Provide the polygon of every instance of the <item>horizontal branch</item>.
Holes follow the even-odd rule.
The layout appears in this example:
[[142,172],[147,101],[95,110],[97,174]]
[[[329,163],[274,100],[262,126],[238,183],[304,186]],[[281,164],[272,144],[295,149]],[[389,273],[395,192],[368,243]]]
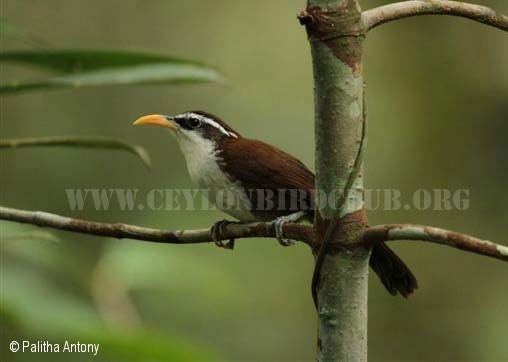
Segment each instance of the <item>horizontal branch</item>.
[[421,225],[403,224],[389,224],[370,227],[364,231],[362,237],[362,241],[368,243],[372,243],[395,240],[415,240],[426,241],[449,246],[474,253],[506,261],[508,261],[508,246],[499,245],[490,241],[480,239],[464,234],[439,228]]
[[[0,206],[0,220],[5,220],[79,233],[120,239],[125,238],[159,243],[180,244],[188,244],[205,243],[213,241],[210,229],[204,229],[172,231],[143,227],[121,223],[109,223],[90,221],[62,216],[45,212],[14,209]],[[508,261],[508,247],[467,235],[443,229],[428,226],[405,224],[390,224],[371,227],[363,231],[360,243],[373,243],[396,240],[418,240],[431,242],[449,246],[474,253]],[[236,223],[225,225],[219,238],[223,240],[260,237],[275,238],[275,232],[271,223],[257,222],[245,224]],[[303,242],[315,248],[313,226],[290,223],[283,225],[283,231],[286,238]]]
[[414,0],[399,2],[382,6],[363,12],[362,19],[367,30],[369,30],[380,25],[391,21],[414,16],[425,15],[449,15],[467,18],[484,24],[508,31],[508,16],[500,14],[490,8],[484,6],[455,1],[441,0]]
[[[122,223],[106,223],[82,220],[39,211],[29,211],[10,208],[0,206],[0,220],[6,220],[80,233],[106,237],[125,238],[161,243],[180,244],[187,244],[204,243],[213,241],[210,229],[172,231],[141,227]],[[257,222],[246,224],[229,224],[224,227],[221,234],[221,240],[228,240],[234,238],[275,237],[275,232],[272,223]],[[284,236],[289,239],[300,241],[310,244],[313,238],[313,229],[310,225],[288,224],[283,225]]]

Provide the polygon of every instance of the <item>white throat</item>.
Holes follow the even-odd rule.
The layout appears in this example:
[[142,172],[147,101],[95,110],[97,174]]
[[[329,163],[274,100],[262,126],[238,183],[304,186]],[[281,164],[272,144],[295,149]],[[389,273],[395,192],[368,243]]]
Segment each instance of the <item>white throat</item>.
[[205,179],[207,174],[220,172],[222,173],[218,165],[217,151],[213,142],[204,138],[193,132],[181,131],[185,134],[177,135],[177,139],[182,152],[186,160],[188,170],[192,181],[203,187],[205,186],[200,183]]
[[217,155],[217,151],[213,142],[198,135],[193,132],[182,131],[186,133],[177,136],[178,142],[186,160],[188,171],[192,181],[200,187],[204,189],[208,192],[210,202],[223,211],[241,221],[255,221],[254,217],[250,212],[250,203],[243,187],[238,183],[232,182],[222,170],[219,165],[220,160]]

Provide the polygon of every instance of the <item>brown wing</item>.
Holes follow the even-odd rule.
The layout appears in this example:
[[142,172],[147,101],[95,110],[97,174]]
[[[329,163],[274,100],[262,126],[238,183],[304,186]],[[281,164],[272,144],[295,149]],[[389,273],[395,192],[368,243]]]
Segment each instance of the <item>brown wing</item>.
[[[305,207],[310,208],[314,188],[315,176],[304,164],[294,157],[269,144],[260,141],[241,138],[225,140],[221,148],[224,161],[223,169],[242,183],[245,188],[249,190],[250,198],[257,206],[269,205],[265,201],[269,195],[257,190],[271,190],[276,195],[272,198],[275,204],[270,210],[264,209],[257,213],[262,219],[272,219],[277,216],[292,213]],[[280,200],[284,200],[284,205],[281,204]]]

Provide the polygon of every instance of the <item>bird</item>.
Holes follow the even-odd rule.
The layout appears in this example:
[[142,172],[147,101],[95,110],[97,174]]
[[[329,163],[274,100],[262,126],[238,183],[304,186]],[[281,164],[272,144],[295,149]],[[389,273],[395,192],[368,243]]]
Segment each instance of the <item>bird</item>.
[[[298,159],[274,146],[259,140],[243,137],[219,117],[203,111],[188,111],[175,115],[152,114],[141,117],[134,121],[134,125],[151,125],[167,128],[173,133],[185,159],[190,179],[200,187],[206,189],[211,202],[219,209],[241,222],[265,221],[273,223],[279,243],[284,246],[290,246],[292,242],[283,238],[282,225],[287,222],[305,219],[312,222],[314,213],[315,174]],[[390,294],[408,297],[417,287],[416,278],[402,260],[384,243],[376,243],[373,247],[369,264]],[[212,234],[217,246],[233,249],[234,239],[225,244],[220,239],[220,233],[223,227],[232,221],[221,220],[212,227]]]

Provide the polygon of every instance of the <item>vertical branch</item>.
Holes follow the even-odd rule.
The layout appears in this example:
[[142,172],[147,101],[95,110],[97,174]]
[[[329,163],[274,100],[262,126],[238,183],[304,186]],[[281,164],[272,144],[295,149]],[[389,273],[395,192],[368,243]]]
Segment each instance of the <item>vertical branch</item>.
[[367,305],[369,258],[370,251],[362,247],[351,247],[358,241],[366,222],[363,198],[363,168],[358,156],[362,142],[363,112],[363,85],[361,60],[364,35],[360,9],[357,0],[308,0],[307,9],[299,16],[300,20],[306,27],[311,47],[315,88],[316,179],[318,194],[317,200],[316,227],[318,238],[322,240],[330,224],[335,229],[322,255],[316,250],[320,279],[317,284],[318,330],[318,361],[367,361]]

